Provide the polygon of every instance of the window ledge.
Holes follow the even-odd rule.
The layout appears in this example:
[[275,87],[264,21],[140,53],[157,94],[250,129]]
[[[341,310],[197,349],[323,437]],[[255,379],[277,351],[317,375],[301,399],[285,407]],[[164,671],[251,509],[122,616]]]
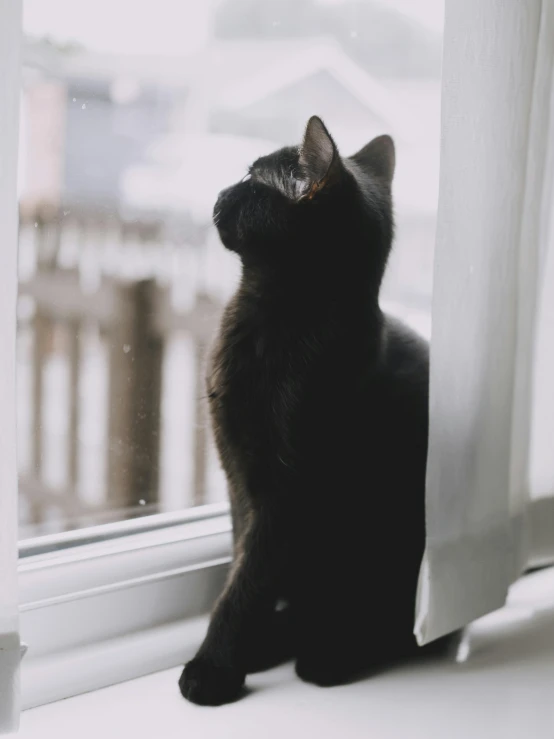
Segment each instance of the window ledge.
[[22,558],[19,566],[21,638],[29,648],[21,669],[23,708],[30,708],[174,666],[183,661],[187,643],[196,645],[199,640],[196,625],[199,617],[208,612],[223,586],[232,548],[231,522],[228,514],[223,512],[205,519],[73,547],[59,552],[48,552]]
[[31,660],[23,662],[21,673],[23,710],[59,701],[70,696],[78,696],[110,686],[164,670],[170,666],[181,665],[193,656],[206,631],[208,618],[203,616],[136,632],[131,634]]
[[[414,739],[485,737],[489,739],[520,739],[524,736],[545,739],[552,737],[552,704],[551,689],[554,679],[554,568],[529,575],[513,587],[507,607],[473,624],[468,631],[469,658],[459,663],[444,660],[396,669],[356,684],[324,690],[299,682],[290,665],[248,678],[249,696],[237,703],[215,709],[194,706],[181,699],[177,687],[178,667],[23,713],[20,739],[44,739],[50,735],[62,739],[132,736],[136,739],[171,739],[188,735],[208,739],[226,737],[280,739],[284,736],[316,736],[322,739],[344,736],[353,739],[373,736],[385,739],[408,736]],[[152,665],[163,650],[171,650],[181,664],[199,641],[207,623],[202,618],[151,636],[150,648],[134,643],[130,635],[126,646],[115,644],[96,660],[109,660],[117,680],[118,649],[136,650],[135,662],[144,658]],[[76,663],[82,672],[93,669],[94,661],[85,659]],[[36,678],[48,683],[49,670]]]

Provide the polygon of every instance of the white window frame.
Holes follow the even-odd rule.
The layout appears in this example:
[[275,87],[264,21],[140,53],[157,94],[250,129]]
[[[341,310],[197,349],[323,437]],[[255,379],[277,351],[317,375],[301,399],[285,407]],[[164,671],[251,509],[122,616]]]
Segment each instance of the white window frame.
[[19,92],[16,88],[20,46],[19,38],[21,7],[19,0],[0,0],[0,342],[2,349],[0,368],[0,422],[3,426],[0,430],[0,674],[0,733],[17,730],[19,713],[19,665],[20,653],[16,571],[17,555],[17,471],[15,435],[15,339],[17,283],[16,268],[17,200],[16,193]]

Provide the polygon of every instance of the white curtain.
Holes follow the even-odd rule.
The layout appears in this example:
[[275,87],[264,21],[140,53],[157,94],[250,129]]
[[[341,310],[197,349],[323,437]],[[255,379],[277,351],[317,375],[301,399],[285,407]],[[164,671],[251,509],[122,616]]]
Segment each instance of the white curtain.
[[554,54],[554,0],[446,0],[443,73],[441,173],[434,281],[430,401],[430,439],[427,479],[427,545],[420,576],[415,632],[422,645],[504,605],[508,588],[532,559],[538,547],[544,560],[554,551],[554,505],[543,497],[554,493],[554,119],[552,86]]
[[17,0],[0,0],[0,734],[17,729],[18,719],[18,673],[20,657],[20,644],[18,627],[17,570],[17,490],[15,396],[15,348],[17,279],[16,274],[17,212],[16,185],[19,99],[20,5]]

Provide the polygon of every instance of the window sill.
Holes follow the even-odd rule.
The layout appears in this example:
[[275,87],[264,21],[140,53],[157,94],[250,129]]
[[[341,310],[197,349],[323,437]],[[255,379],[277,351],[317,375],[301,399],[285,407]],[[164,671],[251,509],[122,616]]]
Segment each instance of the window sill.
[[23,709],[73,696],[174,666],[183,661],[187,643],[198,644],[198,618],[209,611],[223,585],[232,548],[231,521],[228,512],[157,529],[26,557],[19,561],[21,639],[29,647],[21,669]]
[[[181,698],[177,689],[178,667],[23,713],[20,739],[63,739],[132,736],[136,739],[183,737],[183,732],[206,739],[225,737],[280,739],[285,736],[347,737],[351,739],[374,736],[385,739],[408,736],[414,739],[485,737],[491,739],[552,738],[553,719],[551,689],[554,679],[554,568],[528,576],[513,587],[507,607],[471,625],[468,634],[471,656],[462,663],[439,661],[394,670],[352,685],[326,690],[304,684],[295,678],[291,664],[247,679],[250,693],[243,701],[216,709],[193,706]],[[193,642],[197,645],[207,622],[203,619],[190,622],[183,633],[167,631],[162,641],[183,662]],[[98,659],[108,659],[117,674],[118,648],[114,643],[113,650]],[[150,650],[145,657],[150,660],[158,648],[159,638],[152,638]],[[83,672],[91,667],[86,661],[78,663]],[[49,681],[47,670],[40,678]],[[136,661],[143,657],[139,650]]]
[[136,632],[128,635],[84,646],[23,662],[21,673],[23,710],[88,693],[154,673],[183,663],[192,657],[203,637],[207,626],[207,617],[203,616]]

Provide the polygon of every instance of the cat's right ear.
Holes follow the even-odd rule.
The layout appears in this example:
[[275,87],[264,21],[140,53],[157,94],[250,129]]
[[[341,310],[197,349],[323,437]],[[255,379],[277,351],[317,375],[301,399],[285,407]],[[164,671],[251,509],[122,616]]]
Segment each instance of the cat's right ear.
[[317,116],[312,116],[309,120],[306,127],[303,141],[300,147],[299,158],[300,174],[305,184],[303,197],[311,198],[317,192],[335,179],[340,169],[340,157],[336,146],[322,120]]

